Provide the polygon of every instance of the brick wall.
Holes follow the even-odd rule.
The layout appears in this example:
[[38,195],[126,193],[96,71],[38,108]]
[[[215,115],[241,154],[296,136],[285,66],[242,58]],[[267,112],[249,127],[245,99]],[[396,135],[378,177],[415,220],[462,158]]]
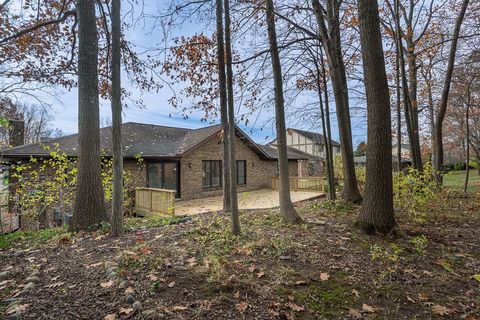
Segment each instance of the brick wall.
[[[222,195],[222,187],[204,188],[202,185],[202,160],[222,160],[223,148],[220,137],[215,135],[198,147],[184,155],[181,160],[180,181],[181,179],[181,198],[185,200],[204,197]],[[236,160],[246,160],[246,185],[241,185],[237,187],[239,192],[255,190],[266,188],[271,188],[271,178],[277,174],[277,166],[276,161],[269,161],[260,159],[258,155],[237,137],[236,142]],[[298,171],[297,160],[289,162],[290,176],[298,176]]]

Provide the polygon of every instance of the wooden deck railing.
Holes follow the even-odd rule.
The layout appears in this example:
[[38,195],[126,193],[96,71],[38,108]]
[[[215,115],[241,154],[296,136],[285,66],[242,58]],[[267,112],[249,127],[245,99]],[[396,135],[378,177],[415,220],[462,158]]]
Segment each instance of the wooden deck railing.
[[[319,191],[324,192],[324,177],[289,177],[290,190],[297,191]],[[272,190],[278,190],[279,186],[279,177],[272,177]]]
[[175,215],[175,191],[171,190],[150,188],[137,188],[135,192],[135,211],[146,214],[156,214]]

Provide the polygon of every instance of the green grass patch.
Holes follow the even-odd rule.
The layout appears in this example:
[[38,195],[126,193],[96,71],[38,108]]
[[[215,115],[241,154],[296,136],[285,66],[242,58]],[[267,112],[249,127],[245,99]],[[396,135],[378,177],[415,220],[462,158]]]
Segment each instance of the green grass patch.
[[[444,187],[456,190],[463,190],[464,187],[466,171],[462,170],[463,171],[451,171],[444,175],[443,182]],[[469,178],[469,182],[467,188],[467,192],[474,192],[479,191],[480,187],[480,177],[477,169],[470,169]]]
[[125,228],[128,230],[135,230],[141,228],[149,228],[158,227],[162,226],[175,224],[179,222],[183,217],[174,216],[150,215],[143,217],[137,217],[127,218],[125,221]]
[[306,287],[292,288],[282,288],[280,294],[285,294],[288,296],[292,296],[296,302],[301,304],[306,307],[308,311],[322,319],[335,319],[342,318],[345,314],[346,310],[355,306],[355,297],[351,290],[351,286],[347,275],[343,273],[334,274],[329,280],[317,283],[313,283]]
[[24,246],[33,247],[41,243],[43,243],[56,237],[59,237],[67,232],[66,227],[60,227],[56,228],[43,229],[38,231],[19,231],[4,235],[0,235],[0,250],[9,249],[18,246]]

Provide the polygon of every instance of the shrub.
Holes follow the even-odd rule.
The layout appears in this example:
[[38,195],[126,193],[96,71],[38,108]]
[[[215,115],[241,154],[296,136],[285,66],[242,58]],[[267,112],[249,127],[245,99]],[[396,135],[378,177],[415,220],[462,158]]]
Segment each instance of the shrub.
[[[334,159],[334,176],[336,181],[343,181],[344,177],[344,174],[343,170],[344,170],[343,160],[340,154],[337,154]],[[362,192],[364,187],[365,181],[365,176],[366,168],[364,167],[357,166],[355,169],[357,181],[360,191]]]
[[394,203],[396,207],[401,209],[408,213],[416,222],[424,222],[424,219],[429,209],[429,206],[436,197],[436,190],[437,186],[435,181],[433,178],[434,171],[430,163],[426,163],[424,167],[423,171],[416,170],[411,167],[408,168],[406,174],[398,173],[394,175],[393,183],[394,197]]
[[[16,200],[21,212],[22,218],[29,223],[28,228],[38,229],[40,222],[48,222],[53,220],[48,216],[52,214],[54,207],[59,207],[62,214],[71,209],[74,200],[77,177],[76,159],[69,158],[65,153],[60,151],[58,144],[52,148],[48,146],[43,146],[44,149],[49,152],[49,158],[30,158],[30,161],[12,166],[12,177],[15,182]],[[101,161],[102,165],[101,177],[105,196],[106,207],[110,207],[112,195],[112,179],[113,175],[112,164],[112,159],[103,157]],[[132,203],[132,196],[131,187],[132,173],[124,170],[124,205],[126,209],[130,207]],[[141,158],[138,158],[138,163],[141,164]]]

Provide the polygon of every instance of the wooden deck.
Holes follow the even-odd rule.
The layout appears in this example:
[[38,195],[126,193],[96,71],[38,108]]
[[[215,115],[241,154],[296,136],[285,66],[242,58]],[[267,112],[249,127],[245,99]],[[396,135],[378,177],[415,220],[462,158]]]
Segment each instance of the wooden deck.
[[[313,191],[324,192],[324,177],[289,177],[290,189],[292,191]],[[279,177],[272,177],[272,190],[278,190],[279,186]]]
[[137,188],[135,194],[135,212],[142,214],[154,214],[175,215],[175,191],[171,190],[150,188]]

